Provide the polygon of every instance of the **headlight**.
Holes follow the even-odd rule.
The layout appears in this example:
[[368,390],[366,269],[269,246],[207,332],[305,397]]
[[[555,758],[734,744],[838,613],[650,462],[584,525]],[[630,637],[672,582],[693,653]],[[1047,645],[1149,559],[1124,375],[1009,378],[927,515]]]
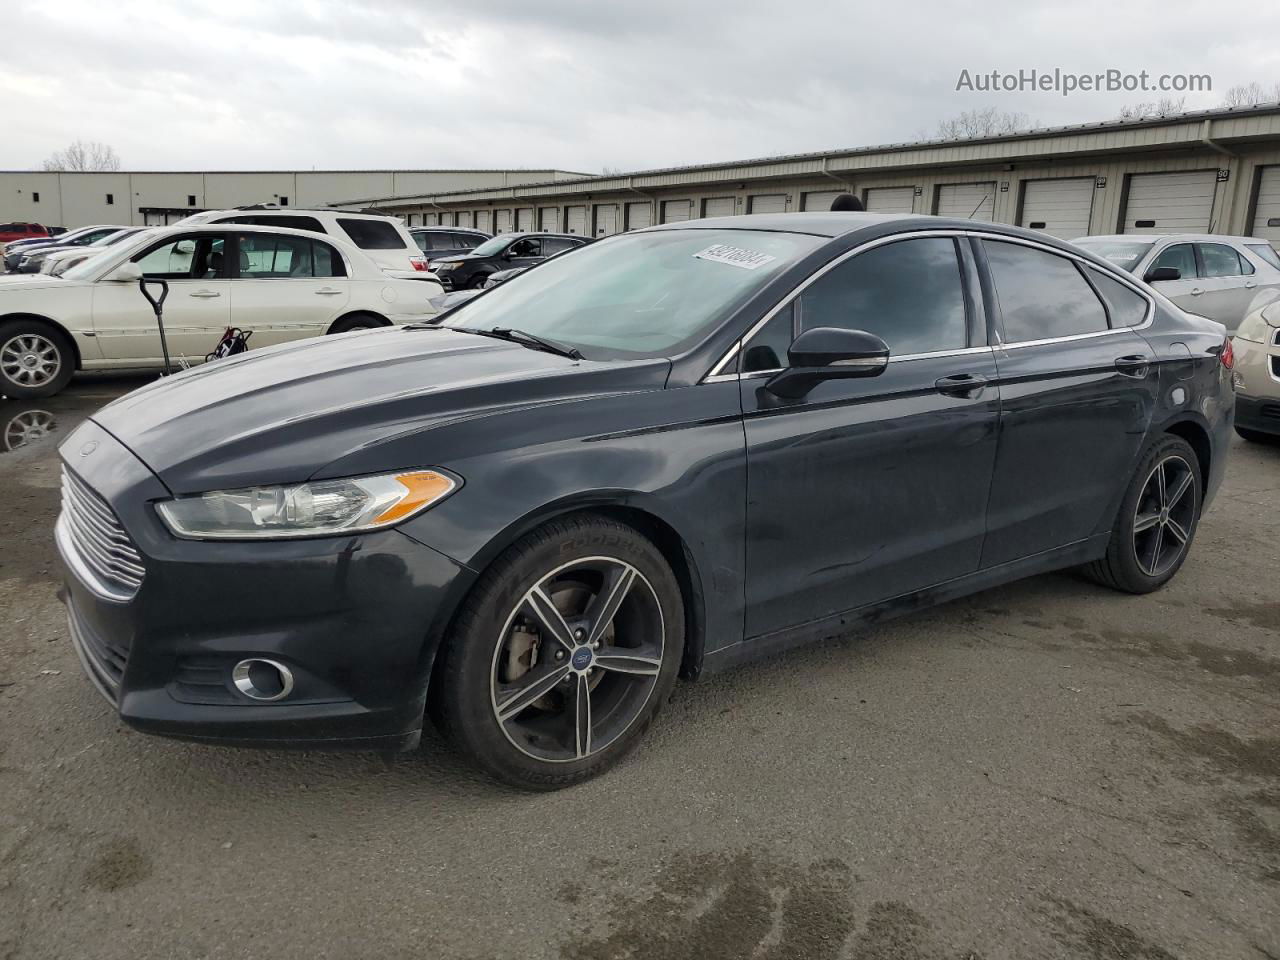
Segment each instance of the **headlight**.
[[287,486],[268,486],[211,492],[157,503],[158,512],[171,531],[182,538],[261,539],[321,536],[384,528],[402,521],[446,497],[459,485],[453,478],[432,470],[421,470],[381,476],[319,481]]

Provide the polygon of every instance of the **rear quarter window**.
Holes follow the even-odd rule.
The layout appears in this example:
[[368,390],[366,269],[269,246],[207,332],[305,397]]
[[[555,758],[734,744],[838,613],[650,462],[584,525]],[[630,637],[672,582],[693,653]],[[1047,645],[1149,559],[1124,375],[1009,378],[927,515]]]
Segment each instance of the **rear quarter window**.
[[387,221],[339,218],[337,222],[359,248],[385,250],[406,248],[404,239],[396,228]]
[[1135,326],[1141,325],[1146,319],[1148,304],[1146,299],[1122,283],[1094,268],[1088,268],[1090,277],[1107,306],[1112,328]]

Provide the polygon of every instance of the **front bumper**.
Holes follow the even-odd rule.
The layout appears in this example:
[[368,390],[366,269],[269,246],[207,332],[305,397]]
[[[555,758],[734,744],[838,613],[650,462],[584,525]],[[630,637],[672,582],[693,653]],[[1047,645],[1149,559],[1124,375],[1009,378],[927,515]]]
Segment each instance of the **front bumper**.
[[[67,537],[57,538],[66,573],[64,593],[72,642],[89,677],[129,725],[145,732],[187,739],[243,745],[387,750],[413,747],[420,736],[431,666],[450,611],[472,580],[467,569],[396,530],[343,537],[287,541],[232,542],[188,541],[172,537],[154,512],[153,502],[168,493],[140,460],[90,420],[65,440],[61,450],[69,468],[113,510],[142,557],[146,573],[135,595],[126,600],[108,598],[76,567],[84,565]],[[287,665],[296,679],[291,695],[276,702],[255,701],[240,693],[231,682],[232,666],[246,658],[267,658]]]
[[1257,398],[1238,393],[1236,397],[1235,418],[1235,425],[1240,428],[1276,435],[1280,435],[1280,397],[1271,399],[1265,398]]

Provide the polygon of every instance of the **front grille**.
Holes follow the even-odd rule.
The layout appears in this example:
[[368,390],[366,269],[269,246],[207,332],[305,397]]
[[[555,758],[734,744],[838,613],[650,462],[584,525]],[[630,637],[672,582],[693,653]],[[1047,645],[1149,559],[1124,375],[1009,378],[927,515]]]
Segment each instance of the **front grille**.
[[91,589],[114,600],[129,600],[136,594],[144,579],[145,571],[140,554],[108,505],[82,481],[64,467],[62,473],[62,509],[60,524],[65,535],[61,539],[65,548],[74,552],[85,573],[98,582],[86,583]]
[[73,645],[80,656],[84,667],[90,678],[102,693],[112,702],[116,701],[129,652],[129,644],[110,640],[101,636],[90,626],[76,609],[73,603],[68,603],[68,626]]

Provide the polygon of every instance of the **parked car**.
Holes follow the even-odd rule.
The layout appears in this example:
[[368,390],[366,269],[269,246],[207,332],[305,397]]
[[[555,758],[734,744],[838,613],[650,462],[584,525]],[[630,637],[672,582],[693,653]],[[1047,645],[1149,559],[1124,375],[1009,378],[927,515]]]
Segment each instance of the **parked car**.
[[1254,238],[1187,234],[1160,236],[1123,235],[1084,237],[1073,242],[1140,277],[1184,309],[1223,323],[1233,333],[1245,315],[1249,313],[1258,294],[1280,290],[1280,256],[1267,241]]
[[122,241],[146,228],[140,227],[128,227],[114,230],[89,243],[66,243],[54,242],[25,249],[21,252],[15,273],[45,273],[44,266],[50,256],[55,254],[69,251],[91,255],[114,243]]
[[46,397],[61,391],[76,370],[161,366],[162,352],[155,317],[138,288],[139,278],[165,279],[170,287],[163,314],[169,351],[175,360],[199,364],[231,325],[254,331],[250,347],[265,347],[305,337],[424,320],[437,313],[428,300],[441,291],[435,282],[389,277],[357,247],[336,238],[321,238],[310,232],[239,225],[153,228],[89,259],[60,277],[34,276],[14,278],[0,286],[0,393],[17,398]]
[[490,234],[475,229],[436,226],[408,227],[410,234],[428,262],[428,270],[432,260],[468,254],[476,247],[490,238]]
[[184,226],[218,223],[237,223],[305,230],[337,237],[358,247],[384,271],[393,275],[417,279],[416,274],[424,275],[428,272],[427,259],[423,257],[400,219],[387,216],[330,209],[283,208],[273,205],[259,204],[227,210],[206,211],[186,217],[174,224]]
[[590,243],[592,239],[570,234],[546,233],[509,233],[496,236],[475,248],[470,254],[432,261],[432,269],[446,290],[456,290],[482,287],[488,277],[495,272],[534,265],[552,256]]
[[61,248],[56,245],[48,248],[42,248],[31,256],[39,258],[37,273],[58,276],[92,256],[100,254],[108,248],[145,232],[150,232],[153,228],[139,226],[124,229],[85,246]]
[[122,225],[93,225],[68,232],[57,237],[47,236],[6,244],[4,260],[6,271],[17,273],[21,259],[38,249],[52,245],[67,246],[80,246],[87,245],[122,229]]
[[531,267],[518,267],[509,270],[501,271],[489,275],[479,287],[475,286],[462,289],[456,289],[434,298],[432,302],[438,309],[442,313],[479,296],[483,291],[499,285],[507,280],[527,271]]
[[1268,303],[1250,313],[1241,324],[1232,341],[1235,361],[1236,414],[1235,421],[1236,432],[1244,439],[1256,442],[1280,442],[1280,294]]
[[146,386],[96,412],[62,443],[64,503],[57,527],[72,640],[90,677],[127,724],[149,733],[241,744],[390,749],[414,746],[428,714],[489,774],[526,788],[554,789],[598,774],[634,747],[681,675],[691,677],[1035,573],[1082,565],[1100,583],[1137,594],[1160,588],[1176,574],[1223,476],[1232,421],[1231,355],[1222,325],[1184,312],[1128,274],[1060,241],[1014,227],[960,219],[826,213],[737,216],[672,224],[610,237],[487,292],[442,321],[250,353]]
[[14,222],[0,223],[0,249],[11,243],[32,239],[47,237],[51,232],[41,224]]

